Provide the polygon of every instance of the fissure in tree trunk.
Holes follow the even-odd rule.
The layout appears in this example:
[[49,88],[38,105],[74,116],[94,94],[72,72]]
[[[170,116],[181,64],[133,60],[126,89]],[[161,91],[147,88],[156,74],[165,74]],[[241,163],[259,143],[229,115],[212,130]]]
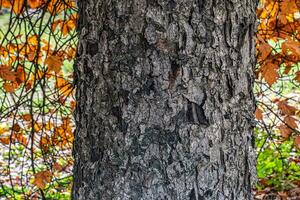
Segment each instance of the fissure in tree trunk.
[[130,200],[190,200],[238,200],[251,199],[251,183],[255,178],[255,159],[252,118],[255,105],[252,91],[255,60],[254,34],[256,21],[255,12],[256,1],[247,0],[88,0],[79,2],[80,11],[78,24],[79,36],[78,55],[74,71],[77,103],[75,116],[76,124],[74,151],[75,164],[72,197],[79,200]]

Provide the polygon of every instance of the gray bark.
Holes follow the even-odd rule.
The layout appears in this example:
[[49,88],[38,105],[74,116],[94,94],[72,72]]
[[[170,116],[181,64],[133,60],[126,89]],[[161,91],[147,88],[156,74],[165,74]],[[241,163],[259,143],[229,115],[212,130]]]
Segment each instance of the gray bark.
[[79,2],[80,9],[78,26],[79,32],[78,56],[75,68],[75,77],[77,105],[75,116],[76,124],[74,151],[75,164],[72,198],[82,200],[102,199],[107,200],[161,200],[210,200],[236,200],[251,199],[251,184],[255,179],[255,163],[254,140],[252,135],[254,103],[252,89],[255,60],[254,34],[255,28],[255,1],[251,0],[88,0]]

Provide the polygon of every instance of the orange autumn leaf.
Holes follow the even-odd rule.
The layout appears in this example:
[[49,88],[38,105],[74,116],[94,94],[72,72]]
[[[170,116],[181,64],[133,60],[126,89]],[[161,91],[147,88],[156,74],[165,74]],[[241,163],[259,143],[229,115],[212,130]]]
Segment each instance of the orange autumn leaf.
[[55,170],[59,172],[63,170],[63,166],[56,162],[57,163],[54,163],[53,167]]
[[3,66],[0,66],[0,78],[1,78],[8,81],[14,81],[16,80],[16,76],[14,71],[12,71],[10,67],[5,65],[1,65]]
[[52,31],[56,31],[55,30],[58,26],[59,25],[64,21],[60,19],[59,19],[57,20],[56,20],[52,23],[51,28]]
[[296,2],[294,1],[296,0],[283,0],[282,2],[281,0],[280,6],[281,12],[285,14],[294,14],[294,13],[299,11],[299,9]]
[[48,152],[49,148],[49,147],[52,143],[49,137],[48,136],[44,136],[42,137],[41,138],[39,144],[41,149],[45,152]]
[[293,79],[296,80],[299,84],[300,82],[300,71],[296,72],[296,77]]
[[4,82],[3,87],[6,92],[13,93],[15,89],[13,85],[10,83],[5,83]]
[[17,69],[16,75],[16,79],[17,83],[18,83],[20,84],[25,82],[26,80],[26,73],[23,67],[24,66],[19,66]]
[[286,139],[289,137],[292,132],[292,129],[291,129],[284,124],[280,124],[282,125],[278,126],[278,128],[280,132],[282,137]]
[[288,105],[287,100],[282,100],[284,101],[280,101],[277,103],[278,107],[283,114],[288,115],[294,115],[296,113],[297,109],[295,107]]
[[25,138],[22,134],[18,133],[19,134],[15,134],[13,135],[14,139],[18,141],[19,143],[24,145],[25,147],[28,143],[28,142],[26,138],[26,136]]
[[20,117],[24,120],[27,121],[31,121],[32,119],[32,118],[31,114],[24,114]]
[[34,127],[33,127],[35,132],[37,132],[41,131],[43,126],[39,123],[35,122],[34,123]]
[[48,65],[49,70],[53,71],[57,73],[59,73],[61,69],[62,64],[63,66],[63,62],[61,58],[61,57],[54,55],[50,55],[52,56],[48,56],[45,61],[45,64]]
[[13,2],[12,0],[13,8],[12,9],[15,14],[20,14],[24,6],[24,0],[14,0]]
[[15,14],[19,14],[23,8],[24,4],[24,0],[0,0],[0,6],[6,8],[12,8],[12,10]]
[[75,58],[76,53],[76,49],[72,47],[68,49],[70,50],[67,51],[67,59],[70,61]]
[[262,76],[265,80],[269,86],[271,86],[276,82],[279,77],[278,71],[279,67],[278,65],[273,63],[270,61],[266,62],[261,66],[260,72]]
[[0,142],[3,144],[9,145],[11,140],[10,137],[11,136],[0,136]]
[[255,112],[255,116],[257,120],[262,120],[263,118],[263,113],[261,109],[257,108]]
[[75,101],[71,101],[70,104],[70,105],[73,111],[76,107],[76,102]]
[[45,0],[27,0],[27,2],[30,8],[35,9],[39,7],[45,3]]
[[25,84],[25,91],[28,92],[32,87],[32,82],[34,82],[30,80],[29,82]]
[[70,31],[75,29],[75,21],[71,19],[68,20],[62,23],[61,30],[63,36],[67,36],[68,35]]
[[285,15],[281,13],[280,15],[279,13],[278,19],[280,24],[282,25],[286,25],[288,22],[286,15]]
[[7,49],[10,54],[14,54],[14,53],[18,52],[18,45],[11,43],[10,43],[6,45]]
[[60,92],[65,96],[66,96],[70,95],[73,89],[72,85],[67,81],[63,78],[59,77],[57,77],[56,82],[56,88],[59,89]]
[[15,124],[12,126],[12,130],[16,132],[19,132],[21,130],[21,126],[20,128],[19,124]]
[[284,121],[289,127],[290,128],[294,129],[298,127],[297,126],[296,119],[290,116],[286,116],[284,119]]
[[12,6],[10,1],[8,0],[0,0],[0,6],[6,8],[11,8],[11,6]]
[[268,43],[264,42],[263,44],[259,45],[258,49],[259,55],[260,53],[259,60],[261,61],[265,60],[270,54],[272,52],[272,48],[271,47]]
[[42,50],[43,51],[49,52],[48,51],[50,50],[50,46],[52,46],[48,43],[50,42],[44,39],[42,39],[41,43],[43,44],[42,47],[43,45]]
[[48,136],[45,136],[41,137],[40,143],[40,147],[44,152],[48,152],[49,148],[52,143],[49,137]]
[[284,63],[286,64],[285,69],[283,73],[287,75],[288,73],[289,75],[289,73],[292,68],[292,64],[288,63]]
[[294,144],[299,150],[300,148],[300,136],[296,136],[294,139]]
[[282,51],[286,54],[288,55],[289,53],[290,52],[298,56],[300,56],[300,42],[289,39],[283,43],[282,46]]
[[0,128],[0,143],[7,145],[9,145],[11,140],[10,137],[10,135],[3,135],[8,132],[9,132],[9,131],[3,128]]
[[277,15],[279,9],[279,5],[278,2],[275,2],[271,1],[268,5],[264,7],[263,11],[260,13],[259,18],[264,19],[268,17],[272,17],[276,16],[276,13]]
[[64,3],[65,3],[64,1],[56,0],[51,0],[49,3],[47,8],[51,15],[56,15],[63,11],[64,9]]
[[52,174],[49,170],[47,170],[34,174],[34,179],[33,184],[39,188],[42,189],[44,189],[47,184],[50,183],[53,175]]
[[27,39],[28,43],[31,45],[38,45],[39,43],[39,39],[37,35],[31,35],[33,36],[29,36]]

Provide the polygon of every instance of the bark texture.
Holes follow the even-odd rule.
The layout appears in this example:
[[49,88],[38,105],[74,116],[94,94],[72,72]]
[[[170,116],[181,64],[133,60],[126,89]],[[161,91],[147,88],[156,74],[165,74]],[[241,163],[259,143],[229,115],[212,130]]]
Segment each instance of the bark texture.
[[75,161],[72,197],[77,200],[186,200],[238,200],[251,199],[251,183],[255,178],[255,163],[254,140],[252,135],[254,103],[252,89],[255,60],[254,34],[256,17],[255,16],[256,1],[250,0],[87,0],[79,2],[79,42],[77,62],[75,68],[75,77],[77,105],[75,117],[77,128],[75,133],[74,154]]

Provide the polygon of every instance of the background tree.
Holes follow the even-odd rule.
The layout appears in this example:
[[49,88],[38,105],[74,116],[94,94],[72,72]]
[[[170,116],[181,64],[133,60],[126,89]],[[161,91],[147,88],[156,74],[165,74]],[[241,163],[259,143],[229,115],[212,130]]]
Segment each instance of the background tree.
[[79,1],[79,19],[78,23],[79,37],[78,55],[75,70],[76,97],[77,103],[75,116],[76,124],[74,147],[74,174],[73,199],[251,199],[251,182],[255,177],[255,159],[252,117],[254,111],[253,74],[255,63],[255,46],[254,35],[256,18],[255,13],[256,3],[250,0],[232,1],[206,1],[184,0],[175,1],[117,0],[89,1]]

